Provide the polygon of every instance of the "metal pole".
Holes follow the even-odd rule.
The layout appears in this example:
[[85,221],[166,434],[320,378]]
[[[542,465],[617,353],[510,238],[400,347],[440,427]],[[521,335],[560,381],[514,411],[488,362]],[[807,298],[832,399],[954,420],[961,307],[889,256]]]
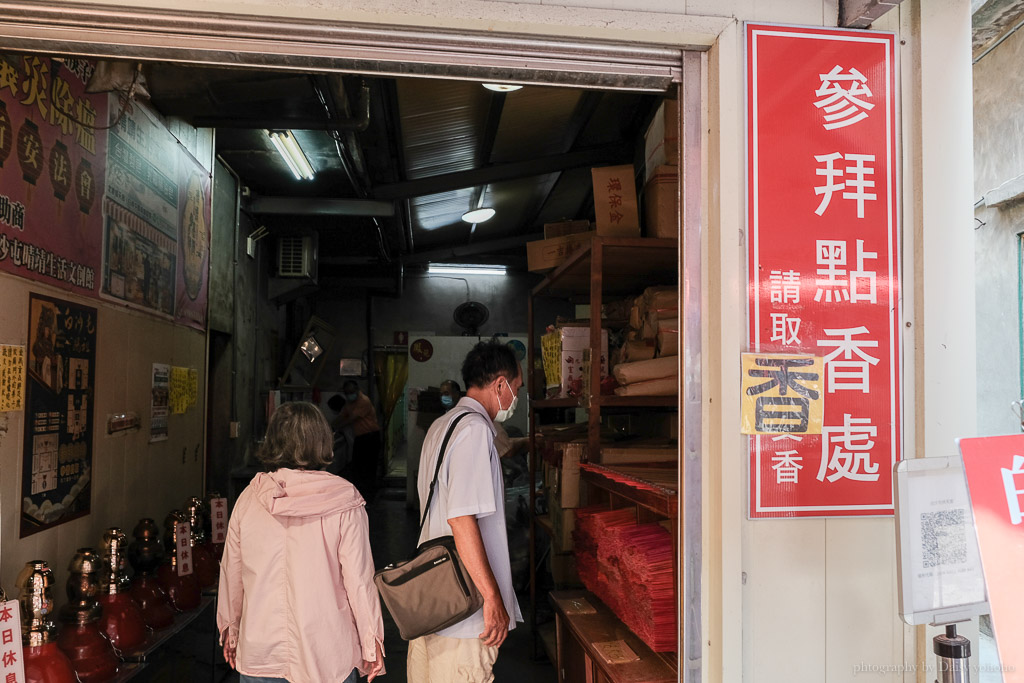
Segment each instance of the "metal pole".
[[936,656],[938,676],[937,683],[970,683],[969,669],[970,651],[970,641],[965,637],[957,634],[955,624],[947,624],[945,628],[945,634],[936,635],[933,640],[933,650]]

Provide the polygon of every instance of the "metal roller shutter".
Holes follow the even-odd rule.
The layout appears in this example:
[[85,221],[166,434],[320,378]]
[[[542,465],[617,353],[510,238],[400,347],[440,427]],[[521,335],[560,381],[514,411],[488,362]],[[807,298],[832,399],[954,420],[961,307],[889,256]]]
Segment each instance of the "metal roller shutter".
[[660,92],[680,80],[682,52],[677,48],[494,34],[481,34],[353,24],[331,24],[293,19],[193,13],[185,16],[166,10],[112,8],[104,6],[24,0],[20,2],[0,2],[0,50],[119,59],[159,60],[223,66],[462,79],[467,80],[534,83],[592,88]]

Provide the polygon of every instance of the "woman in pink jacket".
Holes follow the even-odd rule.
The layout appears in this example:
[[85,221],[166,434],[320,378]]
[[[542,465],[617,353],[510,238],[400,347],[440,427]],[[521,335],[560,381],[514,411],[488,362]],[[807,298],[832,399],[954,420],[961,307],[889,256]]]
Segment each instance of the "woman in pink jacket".
[[332,436],[328,423],[314,404],[297,402],[283,404],[274,412],[258,455],[267,472],[259,473],[239,497],[231,514],[221,568],[217,622],[226,661],[241,674],[241,683],[284,681],[291,683],[355,683],[359,671],[371,681],[383,671],[383,624],[378,594],[372,580],[374,571],[363,499],[349,481],[320,470],[332,460]]

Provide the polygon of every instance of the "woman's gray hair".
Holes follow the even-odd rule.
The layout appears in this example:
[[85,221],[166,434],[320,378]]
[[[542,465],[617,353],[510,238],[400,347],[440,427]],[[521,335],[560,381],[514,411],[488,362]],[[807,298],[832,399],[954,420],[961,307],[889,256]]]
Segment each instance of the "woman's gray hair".
[[333,433],[324,416],[316,406],[308,402],[289,402],[281,405],[273,414],[268,425],[265,439],[256,456],[269,472],[284,468],[303,470],[321,470],[333,461]]

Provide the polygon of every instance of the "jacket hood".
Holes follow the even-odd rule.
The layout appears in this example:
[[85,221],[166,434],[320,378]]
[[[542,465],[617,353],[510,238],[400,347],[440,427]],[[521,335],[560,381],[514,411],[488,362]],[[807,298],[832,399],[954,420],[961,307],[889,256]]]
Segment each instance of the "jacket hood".
[[285,517],[320,517],[365,505],[364,500],[353,484],[342,478],[327,472],[304,470],[280,469],[271,473],[258,473],[252,482],[256,498],[271,515]]

